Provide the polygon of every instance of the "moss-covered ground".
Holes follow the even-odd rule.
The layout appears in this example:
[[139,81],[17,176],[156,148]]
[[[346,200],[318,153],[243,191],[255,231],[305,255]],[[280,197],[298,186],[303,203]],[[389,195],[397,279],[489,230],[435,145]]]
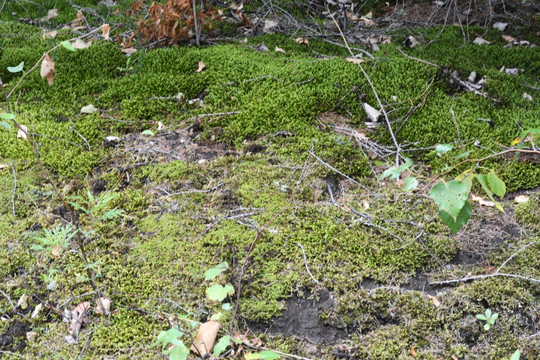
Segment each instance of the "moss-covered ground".
[[[237,284],[250,245],[256,239],[243,279],[235,327],[272,349],[313,359],[506,359],[519,348],[523,359],[540,359],[540,229],[540,170],[538,154],[497,157],[481,163],[474,171],[485,174],[492,168],[505,182],[509,195],[501,201],[506,216],[473,203],[473,217],[457,237],[438,219],[436,206],[427,195],[436,176],[462,160],[455,156],[467,152],[469,158],[481,158],[507,147],[526,129],[540,128],[537,79],[540,69],[539,50],[526,46],[505,48],[496,30],[483,35],[492,45],[464,44],[460,27],[428,29],[425,40],[438,39],[425,49],[406,49],[407,54],[456,71],[466,79],[472,70],[487,78],[484,91],[499,103],[468,91],[453,92],[442,79],[440,69],[403,56],[397,48],[406,35],[399,33],[363,66],[389,112],[393,128],[406,156],[414,158],[413,171],[421,184],[415,192],[404,192],[396,182],[375,178],[393,164],[393,155],[383,159],[375,149],[391,149],[394,143],[385,125],[368,131],[362,101],[377,107],[376,97],[359,67],[345,60],[347,49],[314,39],[306,46],[285,35],[272,34],[205,47],[183,46],[137,51],[126,70],[127,58],[116,43],[97,39],[90,48],[73,52],[60,48],[50,54],[57,68],[53,87],[40,77],[39,69],[28,75],[11,99],[19,122],[27,126],[35,140],[46,175],[40,170],[29,142],[18,138],[16,129],[0,129],[0,358],[157,359],[161,349],[153,346],[159,333],[177,323],[205,322],[220,311],[223,335],[233,314],[207,298],[206,289],[215,284]],[[111,192],[116,195],[98,215],[115,208],[124,210],[123,216],[101,221],[79,211],[87,254],[101,292],[112,299],[112,312],[106,319],[90,313],[75,345],[65,340],[69,326],[62,322],[62,313],[83,301],[95,302],[95,294],[77,248],[69,245],[59,254],[36,250],[37,238],[70,218],[51,183],[72,203]],[[14,22],[13,14],[38,19],[56,4],[60,15],[47,25],[51,29],[74,19],[77,11],[65,2],[43,1],[40,6],[9,1],[0,19],[0,76],[8,93],[23,75],[6,70],[24,61],[26,70],[59,41],[73,38],[71,30],[59,30],[56,39],[43,39],[41,27]],[[316,313],[307,311],[299,316],[316,316],[316,335],[293,324],[261,332],[295,300],[307,298],[315,304],[322,294],[328,294],[333,304]],[[438,287],[427,282],[491,274],[504,263],[502,272],[530,279],[496,276]],[[116,16],[112,10],[91,0],[78,4],[98,10],[90,20]],[[476,316],[489,308],[500,316],[488,332]],[[205,271],[226,260],[230,268],[214,280],[205,280]],[[435,144],[454,143],[454,150],[441,156],[427,157]],[[473,257],[466,250],[487,242],[485,254]],[[174,101],[179,92],[204,104]],[[353,136],[366,136],[373,150],[360,146]],[[517,76],[498,71],[503,67],[524,69]],[[529,194],[529,201],[515,205],[513,198],[519,194]],[[446,180],[467,169],[468,163],[445,175]],[[90,103],[99,110],[88,115],[79,111]],[[270,50],[264,53],[252,49],[263,41]],[[236,293],[222,301],[235,305]],[[477,230],[490,223],[488,236]],[[107,141],[107,136],[117,136],[121,141]],[[206,69],[196,73],[200,60]],[[286,54],[272,51],[278,45]]]

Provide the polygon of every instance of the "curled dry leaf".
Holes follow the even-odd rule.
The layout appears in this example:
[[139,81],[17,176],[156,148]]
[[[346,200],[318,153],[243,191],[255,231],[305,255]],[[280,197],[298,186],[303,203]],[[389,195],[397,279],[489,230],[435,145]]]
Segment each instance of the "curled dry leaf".
[[412,36],[408,36],[403,43],[406,46],[410,48],[414,48],[420,45],[420,43],[416,38]]
[[102,297],[98,298],[97,303],[94,309],[93,310],[94,313],[98,315],[103,315],[105,311],[105,315],[109,314],[110,312],[112,301],[110,298],[106,297]]
[[82,302],[76,306],[73,310],[79,314],[81,314],[88,311],[90,308],[90,302]]
[[519,195],[514,198],[514,201],[517,203],[523,203],[529,201],[529,197],[526,195]]
[[121,49],[122,52],[128,56],[130,56],[138,51],[136,50],[138,49],[136,49],[132,47],[128,48]]
[[476,39],[472,42],[475,44],[480,45],[487,44],[491,44],[491,42],[486,40],[481,37],[476,37]]
[[280,52],[284,54],[286,53],[283,49],[278,47],[277,45],[275,48],[275,52]]
[[43,39],[54,38],[56,37],[58,32],[56,31],[58,30],[54,30],[49,32],[44,32],[42,35],[42,37]]
[[158,131],[160,131],[164,129],[165,128],[164,124],[160,121],[158,121]]
[[215,340],[221,324],[216,321],[211,320],[201,325],[197,334],[190,349],[204,359],[211,351],[214,346]]
[[478,202],[480,205],[488,207],[494,207],[495,205],[496,204],[491,201],[487,201],[476,195],[472,194],[471,197],[472,200]]
[[502,35],[502,37],[505,41],[510,42],[514,42],[518,40],[510,36],[506,35]]
[[375,25],[374,21],[369,18],[365,17],[367,16],[361,16],[358,21],[363,23],[365,27],[370,27],[374,25]]
[[508,24],[508,23],[497,22],[493,24],[493,28],[497,29],[501,31],[504,31]]
[[110,38],[109,31],[110,33],[110,26],[109,24],[105,24],[101,26],[102,34],[102,35],[105,40],[109,40]]
[[299,37],[294,40],[299,44],[302,44],[309,45],[309,40],[307,38]]
[[347,61],[357,65],[362,63],[365,61],[362,59],[349,57],[345,59],[347,60]]
[[427,295],[427,296],[431,301],[435,307],[439,308],[440,306],[440,302],[436,296],[432,296],[428,294]]
[[198,65],[198,69],[194,72],[198,73],[203,72],[201,71],[205,70],[206,66],[204,62],[200,61],[199,61]]
[[77,12],[76,19],[71,22],[71,27],[75,29],[76,28],[82,25],[84,18],[84,16],[82,10],[80,10]]
[[92,43],[91,41],[86,42],[80,39],[77,39],[72,45],[74,49],[84,49],[89,47],[93,44]]
[[27,138],[28,130],[27,126],[23,125],[19,125],[19,126],[17,134],[17,138],[21,138],[22,140],[26,140]]
[[370,121],[375,122],[379,122],[377,121],[381,118],[382,114],[381,112],[373,107],[367,103],[363,103],[363,107]]
[[41,17],[41,21],[46,22],[51,20],[57,17],[59,13],[58,14],[58,9],[54,8],[49,10],[48,11],[47,15],[42,18]]
[[52,86],[55,74],[55,67],[54,69],[55,64],[52,60],[48,54],[46,54],[42,62],[40,72],[41,77],[47,79],[49,86]]

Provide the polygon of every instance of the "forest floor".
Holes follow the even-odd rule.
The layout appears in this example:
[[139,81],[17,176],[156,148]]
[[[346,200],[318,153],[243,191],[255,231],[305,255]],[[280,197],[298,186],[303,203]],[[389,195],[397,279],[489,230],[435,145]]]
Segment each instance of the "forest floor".
[[[455,5],[417,2],[408,5],[376,7],[372,16],[359,9],[344,22],[340,11],[308,21],[297,2],[278,1],[226,10],[227,17],[198,48],[192,40],[178,46],[146,46],[132,31],[121,1],[47,1],[5,1],[0,12],[0,75],[9,101],[0,103],[0,114],[14,113],[16,123],[6,117],[0,135],[0,359],[148,359],[167,358],[158,342],[165,336],[189,347],[202,323],[219,324],[220,358],[255,359],[505,359],[540,359],[540,152],[537,147],[540,124],[539,6],[528,2],[483,3]],[[429,190],[437,183],[474,175],[470,198],[471,218],[455,235],[442,221]],[[504,196],[490,198],[478,179],[499,178],[505,183]],[[55,69],[52,85],[40,76],[42,55],[58,45],[49,55]],[[86,49],[72,49],[60,43],[95,30]],[[105,23],[111,24],[111,40],[105,40],[98,28]],[[250,26],[239,24],[238,12],[250,19]],[[185,358],[173,352],[170,359]]]

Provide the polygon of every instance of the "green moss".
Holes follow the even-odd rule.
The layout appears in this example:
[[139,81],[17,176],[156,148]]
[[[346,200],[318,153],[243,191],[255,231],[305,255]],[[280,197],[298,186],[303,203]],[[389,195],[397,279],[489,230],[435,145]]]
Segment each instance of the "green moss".
[[523,225],[534,226],[540,224],[540,204],[538,196],[531,196],[527,202],[520,203],[515,206],[515,215],[517,220]]

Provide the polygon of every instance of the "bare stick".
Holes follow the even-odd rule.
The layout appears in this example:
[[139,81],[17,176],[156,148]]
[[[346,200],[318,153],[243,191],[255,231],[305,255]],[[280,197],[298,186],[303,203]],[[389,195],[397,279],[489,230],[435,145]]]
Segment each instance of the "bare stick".
[[13,311],[17,310],[16,309],[12,301],[6,293],[1,290],[0,291],[0,292],[8,301],[12,307]]
[[414,60],[431,66],[436,67],[437,67],[438,69],[439,65],[433,63],[417,58],[411,56],[403,52],[399,46],[398,45],[397,49],[402,55],[412,60]]
[[317,280],[315,278],[310,271],[308,266],[306,257],[305,253],[304,248],[300,242],[298,242],[298,246],[301,248],[304,260],[305,266],[307,271],[310,276],[314,281],[316,283],[319,285],[320,285],[320,282]]
[[200,44],[200,37],[198,25],[197,16],[196,4],[196,0],[193,0],[193,10],[194,24],[196,39],[196,43],[198,47]]
[[11,167],[13,173],[14,179],[13,184],[14,184],[13,188],[12,199],[12,213],[14,217],[16,216],[15,209],[15,198],[17,186],[17,178],[16,174],[15,167],[13,164]]

